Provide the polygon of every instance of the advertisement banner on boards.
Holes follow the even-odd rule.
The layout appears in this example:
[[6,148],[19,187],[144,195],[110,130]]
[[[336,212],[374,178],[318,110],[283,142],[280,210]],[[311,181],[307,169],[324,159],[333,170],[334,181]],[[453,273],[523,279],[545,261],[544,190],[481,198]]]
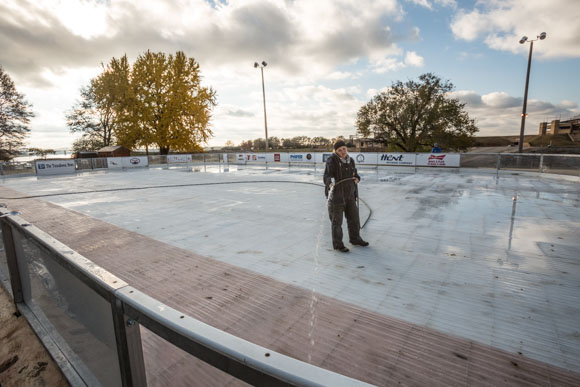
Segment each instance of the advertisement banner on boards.
[[314,155],[314,159],[316,163],[326,163],[326,160],[334,153],[330,152],[319,152]]
[[146,156],[134,156],[130,157],[123,157],[122,160],[122,167],[125,168],[130,168],[147,167],[148,165],[148,157]]
[[460,155],[458,154],[432,153],[430,154],[417,154],[416,165],[419,166],[424,166],[447,167],[460,167]]
[[192,161],[192,155],[190,154],[182,154],[180,155],[168,155],[167,158],[167,162],[170,163],[191,163]]
[[379,153],[377,159],[377,163],[380,165],[385,165],[406,166],[414,166],[416,162],[416,155],[413,153]]
[[360,152],[362,153],[349,153],[350,157],[354,158],[353,159],[357,165],[359,164],[363,165],[368,164],[376,165],[377,164],[377,160],[378,154],[376,153],[364,153]]
[[257,155],[257,162],[265,163],[266,162],[273,162],[275,161],[274,154],[270,153],[260,153],[258,154]]
[[107,165],[109,169],[123,168],[122,158],[118,157],[108,157],[107,160]]
[[315,162],[315,156],[314,152],[310,152],[312,153],[289,153],[288,157],[288,161],[291,162],[306,162],[311,163]]
[[246,153],[244,154],[237,154],[236,157],[238,163],[258,163],[275,162],[275,155],[271,153]]
[[74,160],[70,159],[54,159],[50,160],[35,160],[35,167],[37,175],[47,175],[66,174],[75,173],[75,164]]

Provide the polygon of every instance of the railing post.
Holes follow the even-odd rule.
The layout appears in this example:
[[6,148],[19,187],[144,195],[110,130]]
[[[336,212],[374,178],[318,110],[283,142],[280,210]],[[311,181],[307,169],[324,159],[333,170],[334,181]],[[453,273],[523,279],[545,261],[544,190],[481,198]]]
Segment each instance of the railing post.
[[501,154],[499,153],[498,152],[497,157],[496,170],[498,174],[501,167]]
[[1,225],[4,246],[6,255],[13,298],[15,304],[22,303],[24,302],[24,296],[19,268],[13,235],[12,228],[6,221],[2,221],[2,227]]
[[145,369],[140,332],[140,325],[135,321],[127,317],[124,313],[122,302],[114,296],[111,302],[117,350],[122,382],[124,387],[136,387],[147,386]]
[[543,160],[544,156],[542,153],[540,156],[539,171],[539,173],[542,173],[543,165]]

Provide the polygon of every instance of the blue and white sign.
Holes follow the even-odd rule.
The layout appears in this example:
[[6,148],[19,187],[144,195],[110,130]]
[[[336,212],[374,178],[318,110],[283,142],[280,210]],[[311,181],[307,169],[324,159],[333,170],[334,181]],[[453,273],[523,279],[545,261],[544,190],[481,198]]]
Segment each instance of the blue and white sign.
[[49,175],[66,174],[75,173],[75,164],[74,160],[70,159],[53,159],[49,160],[35,160],[35,167],[37,175]]
[[292,163],[294,162],[298,162],[298,163],[302,162],[309,163],[314,163],[315,161],[315,155],[312,151],[311,153],[289,153],[288,157],[288,161]]

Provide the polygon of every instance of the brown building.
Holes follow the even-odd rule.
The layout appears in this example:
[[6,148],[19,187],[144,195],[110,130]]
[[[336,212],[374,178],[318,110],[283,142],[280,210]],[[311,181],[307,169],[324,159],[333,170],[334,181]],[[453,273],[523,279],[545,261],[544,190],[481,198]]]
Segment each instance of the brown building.
[[131,154],[131,150],[122,146],[107,146],[97,151],[98,155],[98,157],[121,157],[130,156]]
[[541,122],[539,128],[539,135],[543,136],[550,135],[557,135],[566,134],[574,141],[580,141],[580,116],[577,116],[565,121],[555,120],[551,121],[551,123],[545,122]]

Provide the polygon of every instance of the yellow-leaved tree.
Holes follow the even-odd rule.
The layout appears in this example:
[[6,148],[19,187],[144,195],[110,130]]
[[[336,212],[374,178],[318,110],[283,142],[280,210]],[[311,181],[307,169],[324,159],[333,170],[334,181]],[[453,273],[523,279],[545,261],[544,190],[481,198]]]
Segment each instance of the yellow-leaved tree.
[[139,56],[131,67],[125,55],[119,59],[113,58],[99,77],[94,82],[96,98],[103,104],[108,102],[114,107],[117,117],[114,133],[118,144],[133,149],[141,147],[148,149],[152,146],[158,147],[161,154],[168,154],[170,150],[184,152],[194,152],[202,150],[201,144],[206,142],[213,134],[210,127],[211,111],[216,105],[216,93],[211,87],[202,87],[199,65],[193,58],[188,58],[181,50],[174,55],[147,51]]

